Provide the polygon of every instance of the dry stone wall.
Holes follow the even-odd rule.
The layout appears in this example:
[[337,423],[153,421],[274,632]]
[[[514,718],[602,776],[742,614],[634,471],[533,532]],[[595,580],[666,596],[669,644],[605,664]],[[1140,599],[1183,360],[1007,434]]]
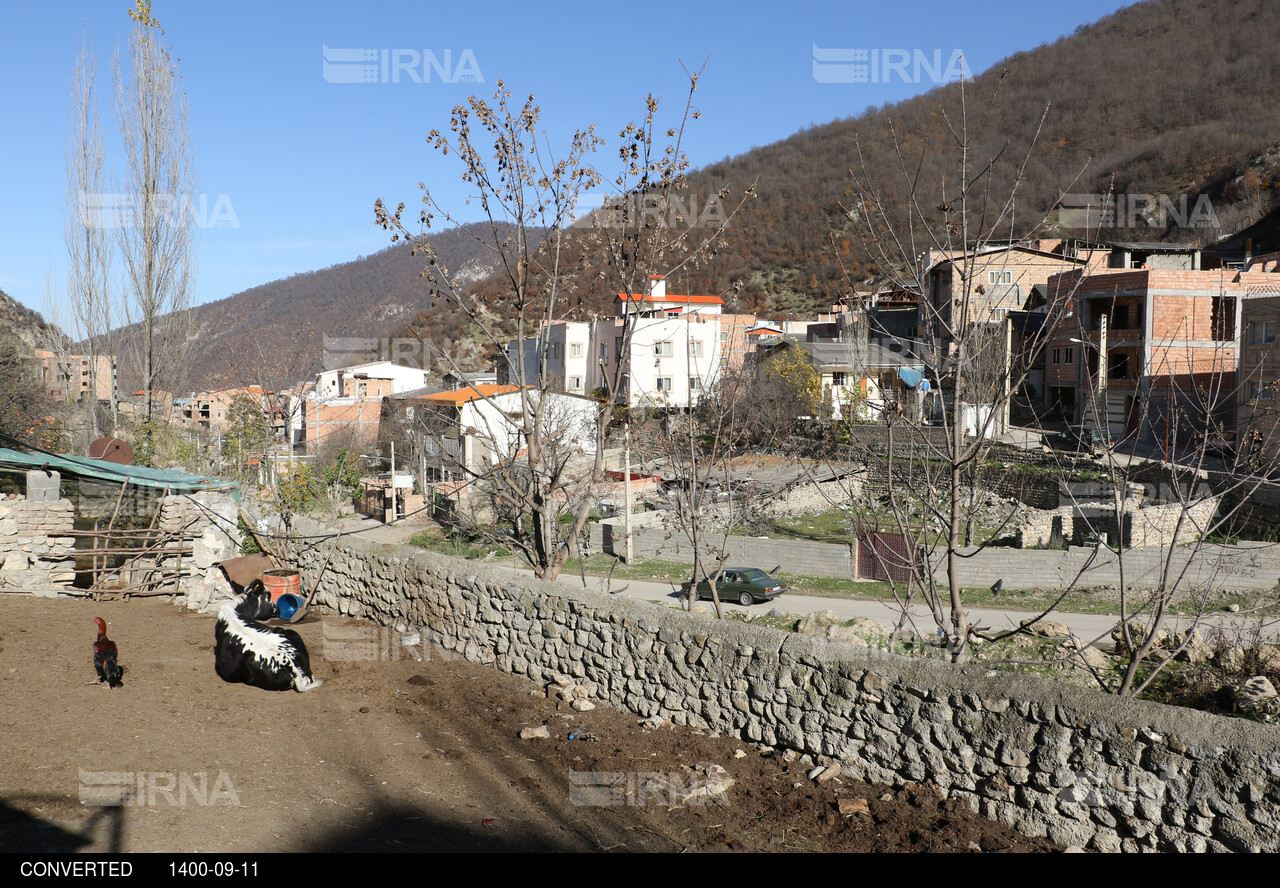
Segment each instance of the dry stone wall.
[[56,594],[53,589],[70,587],[75,578],[74,538],[68,534],[73,530],[74,508],[70,500],[31,501],[24,497],[12,495],[0,500],[0,587],[17,587],[37,593]]
[[[832,759],[850,776],[892,785],[925,780],[996,820],[1061,843],[1107,850],[1280,850],[1280,728],[1112,697],[1059,683],[926,660],[902,658],[841,642],[806,637],[545,582],[517,573],[411,549],[344,539],[338,543],[304,543],[294,550],[306,587],[315,581],[331,545],[334,549],[316,599],[337,612],[419,635],[432,647],[544,683],[567,677],[611,704],[647,717],[715,730]],[[341,646],[326,644],[320,656],[341,660]],[[323,530],[303,522],[302,534]]]
[[231,590],[220,570],[211,569],[216,563],[237,556],[242,538],[238,528],[238,506],[227,493],[203,491],[189,495],[169,495],[161,500],[157,528],[168,533],[183,535],[191,544],[192,554],[183,561],[188,574],[181,579],[179,587],[189,608],[197,610],[206,609],[219,600],[230,596]]

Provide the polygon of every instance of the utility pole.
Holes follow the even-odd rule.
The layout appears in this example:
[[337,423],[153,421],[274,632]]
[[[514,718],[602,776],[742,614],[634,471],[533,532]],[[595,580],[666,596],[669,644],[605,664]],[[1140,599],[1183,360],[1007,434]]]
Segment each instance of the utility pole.
[[1004,344],[1004,399],[1003,420],[1001,432],[1008,433],[1011,419],[1011,403],[1012,395],[1011,382],[1013,366],[1012,360],[1013,356],[1012,349],[1012,318],[1006,315],[1004,325],[1005,329]]
[[629,565],[633,563],[632,528],[631,523],[632,501],[630,444],[630,432],[629,423],[625,426],[624,439],[624,520],[625,550],[624,561]]
[[1099,337],[1098,400],[1100,404],[1100,423],[1104,441],[1110,441],[1110,432],[1108,416],[1108,407],[1106,398],[1108,366],[1107,336],[1108,319],[1105,311],[1100,318]]

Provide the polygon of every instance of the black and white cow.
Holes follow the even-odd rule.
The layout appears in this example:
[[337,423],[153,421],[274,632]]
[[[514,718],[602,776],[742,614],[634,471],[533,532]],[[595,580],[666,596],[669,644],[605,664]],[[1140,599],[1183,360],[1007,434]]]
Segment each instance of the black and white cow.
[[277,611],[261,581],[256,580],[246,588],[242,601],[228,601],[221,608],[215,630],[215,667],[218,675],[227,682],[239,682],[267,690],[282,691],[292,688],[302,693],[318,687],[324,682],[311,675],[308,652],[300,636],[293,630],[265,626],[257,621],[269,618]]

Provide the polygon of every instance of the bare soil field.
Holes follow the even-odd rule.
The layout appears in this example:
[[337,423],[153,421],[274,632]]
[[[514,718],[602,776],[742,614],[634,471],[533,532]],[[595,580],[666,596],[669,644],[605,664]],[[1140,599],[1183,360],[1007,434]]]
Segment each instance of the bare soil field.
[[[758,749],[740,740],[671,726],[645,727],[636,716],[604,707],[577,713],[526,680],[438,654],[418,660],[367,623],[314,612],[297,624],[323,686],[309,693],[273,693],[221,681],[213,670],[213,619],[155,599],[105,602],[2,594],[0,612],[0,850],[29,852],[518,851],[1047,851],[1053,848],[970,813],[964,805],[942,801],[927,785],[891,790],[837,778],[820,784],[806,777],[812,764]],[[97,683],[90,649],[96,615],[105,618],[125,671],[122,689]],[[364,659],[335,658],[333,635],[370,637],[381,654]],[[550,738],[520,740],[520,731],[544,725]],[[700,787],[712,792],[680,804],[677,797]]]

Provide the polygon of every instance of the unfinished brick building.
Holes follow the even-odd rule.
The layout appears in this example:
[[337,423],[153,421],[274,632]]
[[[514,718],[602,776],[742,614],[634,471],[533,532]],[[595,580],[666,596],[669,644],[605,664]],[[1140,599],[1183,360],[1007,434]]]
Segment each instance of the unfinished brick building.
[[1073,419],[1090,427],[1106,425],[1113,440],[1135,439],[1148,443],[1183,444],[1233,428],[1241,301],[1254,274],[1227,268],[1208,270],[1180,270],[1140,268],[1066,273],[1051,278],[1050,289],[1073,296],[1074,312],[1050,341],[1046,357],[1052,384],[1072,390],[1056,394],[1061,402],[1072,404]]

